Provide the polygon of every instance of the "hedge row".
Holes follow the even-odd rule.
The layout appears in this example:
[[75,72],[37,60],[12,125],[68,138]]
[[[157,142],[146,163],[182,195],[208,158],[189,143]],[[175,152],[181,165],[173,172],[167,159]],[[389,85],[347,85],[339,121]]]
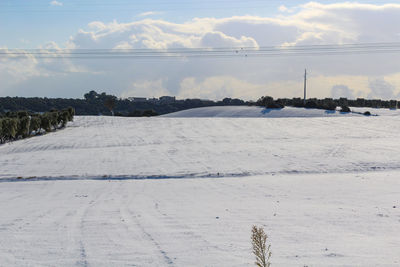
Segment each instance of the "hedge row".
[[269,96],[264,96],[257,100],[256,105],[261,106],[269,108],[282,108],[286,106],[314,108],[333,110],[337,107],[360,107],[383,108],[388,108],[393,109],[400,108],[400,101],[394,100],[366,99],[358,98],[355,100],[344,98],[337,99],[327,98],[324,99],[310,98],[305,101],[300,98],[294,98],[290,99],[284,98],[280,98],[276,100]]
[[0,116],[0,143],[4,143],[6,142],[29,137],[29,136],[41,134],[45,132],[50,132],[57,129],[62,128],[66,126],[67,122],[72,121],[74,116],[75,112],[73,108],[68,108],[60,111],[54,110],[41,114],[30,114],[25,111],[13,112],[9,112],[4,115]]

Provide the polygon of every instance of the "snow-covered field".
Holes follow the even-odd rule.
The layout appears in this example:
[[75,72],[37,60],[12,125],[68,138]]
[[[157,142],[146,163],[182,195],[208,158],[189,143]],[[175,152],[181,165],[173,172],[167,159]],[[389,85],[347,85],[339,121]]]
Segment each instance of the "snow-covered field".
[[215,106],[213,107],[196,108],[163,115],[163,117],[187,118],[200,117],[232,117],[230,118],[253,117],[275,118],[296,117],[300,118],[303,117],[339,117],[363,116],[362,113],[369,111],[371,115],[394,116],[400,115],[400,110],[383,109],[365,108],[351,107],[352,113],[343,113],[338,110],[334,111],[330,111],[319,109],[296,108],[292,107],[287,107],[280,109],[269,109],[253,106]]
[[224,114],[235,112],[237,118],[192,118],[188,116],[141,118],[77,117],[65,130],[0,146],[0,266],[251,266],[254,261],[251,251],[250,232],[252,224],[262,225],[269,235],[273,253],[272,266],[400,266],[400,260],[400,117],[393,111],[384,111],[378,117],[351,116],[345,115],[316,117],[304,109],[301,118],[289,118],[282,113],[281,118],[249,118],[255,110],[240,111],[230,108]]

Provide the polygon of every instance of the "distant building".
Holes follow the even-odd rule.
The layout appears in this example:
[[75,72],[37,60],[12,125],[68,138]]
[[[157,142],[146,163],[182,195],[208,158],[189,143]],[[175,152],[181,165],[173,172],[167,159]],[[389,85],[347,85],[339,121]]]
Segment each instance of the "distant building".
[[146,102],[147,100],[147,98],[141,97],[130,97],[127,99],[133,102]]

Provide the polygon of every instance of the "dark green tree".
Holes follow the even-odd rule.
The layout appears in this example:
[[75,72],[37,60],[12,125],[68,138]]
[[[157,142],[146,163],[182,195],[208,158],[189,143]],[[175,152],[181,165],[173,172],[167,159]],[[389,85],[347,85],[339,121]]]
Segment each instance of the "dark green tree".
[[4,137],[4,141],[8,140],[12,140],[16,138],[17,131],[18,127],[18,120],[15,118],[6,118],[2,120],[2,136]]
[[51,122],[50,113],[44,113],[46,114],[42,114],[40,117],[41,120],[40,127],[46,131],[46,132],[50,132],[51,130]]
[[30,125],[29,129],[30,133],[35,132],[36,135],[38,133],[40,129],[41,121],[39,116],[32,116],[31,118]]
[[24,116],[19,119],[18,120],[18,126],[16,135],[17,137],[22,136],[20,137],[24,138],[28,137],[30,133],[29,128],[30,130],[30,117],[26,116]]
[[115,105],[116,101],[116,97],[112,96],[109,96],[105,98],[104,102],[104,106],[108,108],[112,115],[113,117],[114,115],[114,110],[113,112]]

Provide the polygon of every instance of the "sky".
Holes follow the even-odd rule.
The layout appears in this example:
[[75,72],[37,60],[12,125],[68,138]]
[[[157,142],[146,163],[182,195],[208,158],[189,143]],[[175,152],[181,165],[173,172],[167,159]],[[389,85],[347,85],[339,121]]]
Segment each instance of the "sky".
[[[165,95],[172,95],[182,98],[220,99],[227,97],[255,100],[264,95],[279,97],[301,97],[303,93],[303,77],[305,67],[308,73],[308,97],[331,97],[400,99],[400,8],[400,1],[370,1],[348,2],[326,1],[312,2],[308,1],[216,0],[191,1],[175,0],[166,1],[159,0],[137,1],[120,0],[110,1],[78,0],[3,0],[0,5],[0,96],[26,96],[82,98],[85,93],[91,90],[113,94],[119,97],[159,97]],[[150,53],[151,57],[136,57],[129,54],[125,57],[106,57],[110,52],[126,51]],[[85,56],[71,57],[71,52],[75,53],[83,51],[97,52],[106,51],[101,57]],[[164,56],[171,52],[175,57],[157,56],[160,50]],[[223,55],[214,55],[218,49],[224,49]],[[33,50],[47,54],[32,54]]]

